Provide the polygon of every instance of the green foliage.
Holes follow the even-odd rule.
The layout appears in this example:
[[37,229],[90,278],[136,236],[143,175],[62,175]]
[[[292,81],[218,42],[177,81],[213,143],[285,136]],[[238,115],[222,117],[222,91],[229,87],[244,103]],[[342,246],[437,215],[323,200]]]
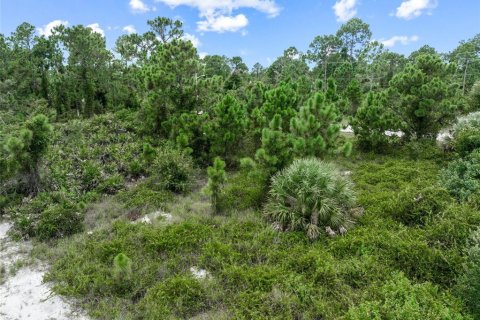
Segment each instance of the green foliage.
[[150,181],[145,182],[141,183],[135,187],[127,190],[122,190],[118,193],[117,197],[126,209],[135,209],[142,208],[147,211],[157,210],[160,208],[164,208],[166,203],[172,198],[171,192],[161,189],[159,191],[155,184]]
[[199,73],[199,63],[196,50],[191,43],[179,40],[174,40],[157,47],[142,69],[142,76],[144,85],[145,95],[143,106],[143,118],[145,122],[145,131],[150,132],[162,133],[166,136],[171,135],[171,128],[168,127],[168,120],[170,116],[176,113],[188,112],[194,109],[197,96],[195,92],[197,84],[196,80]]
[[19,174],[25,177],[23,183],[26,185],[22,188],[29,193],[37,193],[40,189],[40,181],[39,168],[41,159],[45,154],[51,139],[53,128],[49,123],[48,119],[45,115],[39,114],[27,121],[24,129],[20,132],[19,137],[12,137],[7,140],[5,147],[7,153],[10,170]]
[[146,166],[151,165],[156,156],[156,151],[152,146],[152,145],[147,142],[148,143],[144,143],[142,153],[142,160]]
[[408,320],[425,319],[470,319],[462,315],[461,310],[461,303],[450,295],[445,295],[440,292],[439,288],[427,282],[418,284],[412,282],[401,273],[396,273],[390,280],[381,287],[376,295],[379,299],[369,300],[365,301],[349,310],[345,318],[351,320],[373,319],[377,320],[384,319]]
[[477,81],[472,87],[470,92],[469,95],[469,99],[470,109],[474,111],[476,111],[480,110],[480,81]]
[[412,140],[408,142],[400,149],[400,153],[408,155],[412,159],[435,160],[441,160],[445,158],[445,155],[443,151],[434,140],[425,138],[423,139]]
[[295,86],[288,82],[286,83],[281,83],[276,87],[265,92],[264,95],[263,104],[252,111],[252,115],[255,126],[257,130],[268,127],[270,122],[276,115],[280,116],[282,120],[281,127],[288,128],[291,118],[294,117],[298,107],[299,98],[295,91]]
[[[53,265],[45,281],[53,281],[55,292],[80,298],[92,318],[111,319],[459,319],[466,317],[461,301],[450,294],[458,279],[459,296],[477,316],[477,244],[466,250],[470,233],[480,225],[478,113],[462,117],[454,129],[454,148],[465,158],[453,161],[441,174],[442,185],[438,187],[438,173],[452,153],[445,153],[435,145],[434,136],[460,112],[478,109],[478,36],[463,42],[452,52],[441,56],[432,47],[424,46],[408,58],[388,51],[372,38],[370,26],[356,17],[343,24],[335,35],[316,36],[307,55],[291,46],[266,69],[257,63],[251,71],[240,57],[207,56],[201,60],[191,42],[186,40],[180,21],[159,17],[148,22],[149,32],[121,36],[115,44],[118,56],[106,49],[106,39],[86,26],[57,26],[49,37],[35,35],[35,27],[25,22],[9,36],[0,36],[0,215],[13,221],[15,236],[46,241],[56,246],[41,245],[42,255]],[[221,156],[232,169],[241,156],[241,169],[226,180],[225,163],[217,157],[207,173],[213,210],[226,216],[210,215],[204,193],[187,194],[196,176],[193,163],[204,169],[214,156]],[[356,115],[352,124],[361,146],[384,154],[357,152],[349,160],[336,156],[340,150],[350,155],[352,146],[339,130],[347,115]],[[128,221],[162,209],[174,218],[147,224]],[[387,135],[396,130],[404,131],[409,143],[396,149],[386,147],[398,138]],[[263,206],[272,175],[284,169],[274,177],[269,200],[263,210],[274,225],[268,226],[258,209]],[[345,171],[314,158],[292,161],[297,157],[335,159]],[[194,269],[208,270],[205,278],[196,277]],[[70,237],[85,227],[94,231]],[[324,227],[331,237],[318,237]],[[354,207],[353,189],[360,207]],[[361,106],[363,91],[369,94]]]
[[438,215],[433,217],[426,223],[425,228],[428,242],[433,246],[440,248],[446,248],[450,249],[450,256],[453,257],[456,255],[460,257],[463,249],[466,245],[472,231],[477,228],[480,223],[480,211],[470,205],[464,204],[457,204],[455,205],[450,205]]
[[147,292],[141,303],[142,307],[145,311],[145,319],[164,319],[172,317],[184,319],[192,316],[206,308],[208,303],[205,290],[198,281],[189,276],[179,275],[164,282],[160,282],[149,290]]
[[123,253],[118,253],[113,260],[113,269],[112,267],[113,277],[117,285],[120,290],[124,290],[128,288],[132,275],[132,262],[130,258]]
[[[359,154],[343,163],[352,173],[359,204],[365,209],[364,215],[352,212],[358,219],[355,228],[351,228],[344,236],[331,238],[322,237],[312,243],[301,232],[275,232],[265,224],[256,212],[232,214],[227,218],[205,215],[194,209],[186,210],[178,222],[171,224],[133,224],[119,220],[111,226],[88,235],[72,238],[55,249],[55,259],[46,281],[55,280],[55,292],[71,296],[82,296],[91,315],[102,319],[131,318],[147,318],[147,312],[159,312],[158,318],[209,317],[217,319],[293,319],[297,318],[318,319],[340,319],[348,315],[354,319],[370,319],[367,313],[378,313],[380,317],[393,317],[392,311],[404,315],[420,315],[419,319],[435,317],[439,314],[466,316],[458,300],[450,294],[464,263],[462,251],[472,229],[480,224],[480,213],[466,205],[450,205],[440,214],[434,215],[421,227],[400,223],[385,213],[399,193],[404,189],[419,190],[436,184],[439,164],[431,160],[409,160],[398,156]],[[132,260],[132,275],[128,290],[118,290],[112,271],[112,261],[121,251]],[[192,279],[189,272],[192,266],[207,270],[211,276],[204,279]],[[187,305],[188,297],[197,296],[185,287],[201,293],[201,299]],[[242,165],[250,172],[255,168],[251,160]],[[174,282],[178,290],[173,292],[165,287]],[[130,192],[125,198],[134,198],[137,193]],[[159,298],[152,298],[159,286]],[[175,203],[185,201],[182,197],[176,197]]]
[[480,149],[480,126],[473,128],[466,128],[456,131],[455,131],[453,139],[452,144],[454,148],[460,155],[465,156],[477,149]]
[[362,93],[360,84],[357,80],[353,79],[348,85],[345,91],[345,95],[348,100],[350,108],[349,108],[348,112],[355,115],[357,112],[357,110],[360,105],[362,101]]
[[82,190],[86,192],[95,189],[99,184],[102,179],[101,166],[97,163],[93,161],[87,161],[81,164],[82,172],[81,176],[82,178],[81,182]]
[[231,95],[227,95],[222,101],[213,107],[212,118],[208,124],[206,130],[210,137],[211,143],[210,151],[213,156],[220,156],[231,161],[239,149],[239,144],[245,133],[248,123],[246,108],[241,104]]
[[186,192],[190,189],[193,179],[194,174],[193,163],[191,157],[176,149],[172,148],[167,144],[162,150],[160,150],[148,171],[152,174],[152,182],[161,190],[166,190],[178,193]]
[[220,211],[220,207],[219,198],[222,191],[223,184],[226,182],[225,163],[221,158],[217,157],[213,161],[213,166],[209,167],[207,171],[208,179],[207,190],[210,196],[211,200],[211,204],[214,214],[218,214]]
[[440,180],[443,186],[455,197],[459,200],[467,200],[471,194],[473,195],[480,191],[480,149],[472,153],[465,158],[452,161],[448,164],[448,168],[443,170],[440,176]]
[[397,198],[392,201],[390,211],[393,217],[399,221],[408,225],[423,225],[430,219],[443,213],[443,212],[453,201],[448,191],[435,185],[421,189],[411,188],[405,189],[399,193]]
[[438,55],[426,54],[420,54],[415,58],[415,62],[407,65],[404,70],[393,77],[390,83],[392,91],[399,101],[398,112],[401,116],[403,121],[407,124],[406,133],[409,135],[414,135],[418,138],[428,137],[435,138],[440,129],[449,123],[454,118],[456,106],[450,100],[453,96],[447,85],[445,78],[449,71],[448,65],[444,64]]
[[261,144],[261,148],[257,150],[255,157],[258,162],[269,172],[272,174],[290,164],[293,158],[293,153],[289,150],[290,144],[287,133],[284,132],[282,126],[282,119],[280,115],[276,114],[271,121],[268,128],[264,128],[262,132]]
[[387,135],[386,132],[398,131],[402,127],[399,120],[388,106],[387,97],[384,93],[376,94],[370,92],[367,96],[361,107],[357,111],[351,123],[352,126],[357,139],[361,147],[366,150],[379,150],[383,147],[400,139],[395,135]]
[[228,178],[228,181],[223,188],[219,200],[219,206],[221,211],[226,212],[234,210],[244,210],[252,208],[259,208],[265,199],[268,189],[268,174],[261,169],[254,165],[246,167],[244,163],[240,172]]
[[[308,101],[307,105],[301,107],[296,116],[291,120],[290,129],[291,133],[290,137],[293,145],[293,151],[296,157],[308,157],[313,156],[323,158],[328,155],[335,153],[341,149],[339,138],[340,128],[339,118],[337,109],[333,103],[327,103],[325,96],[321,93],[317,93]],[[349,147],[345,143],[342,148]]]
[[459,278],[458,283],[458,290],[475,319],[480,316],[480,307],[478,303],[480,296],[480,229],[476,229],[471,235],[468,248],[465,251],[467,258],[464,267],[464,271]]
[[272,178],[271,189],[269,193],[269,199],[264,210],[266,216],[270,221],[278,223],[282,230],[304,230],[310,239],[317,239],[323,227],[329,227],[337,229],[348,226],[350,218],[348,212],[355,202],[355,198],[351,184],[347,179],[342,177],[334,165],[311,158],[294,161],[292,165],[280,172]]
[[24,237],[36,237],[41,240],[48,240],[54,238],[60,238],[68,236],[83,230],[83,215],[81,205],[74,200],[72,196],[63,192],[50,192],[48,193],[40,193],[26,204],[12,207],[8,209],[9,215],[13,218],[15,229]]

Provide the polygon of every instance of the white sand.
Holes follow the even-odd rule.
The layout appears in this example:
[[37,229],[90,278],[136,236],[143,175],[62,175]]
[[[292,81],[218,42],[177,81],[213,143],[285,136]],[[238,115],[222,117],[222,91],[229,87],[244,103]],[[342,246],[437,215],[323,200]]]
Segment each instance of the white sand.
[[5,283],[0,284],[0,319],[5,320],[68,320],[72,319],[87,320],[88,318],[81,314],[75,311],[73,307],[62,297],[55,295],[51,292],[51,285],[47,283],[41,283],[46,270],[46,266],[35,264],[19,268],[13,276],[9,272],[11,266],[14,266],[16,261],[26,260],[32,245],[28,242],[13,242],[8,239],[7,233],[11,226],[9,223],[0,223],[0,260],[7,270]]

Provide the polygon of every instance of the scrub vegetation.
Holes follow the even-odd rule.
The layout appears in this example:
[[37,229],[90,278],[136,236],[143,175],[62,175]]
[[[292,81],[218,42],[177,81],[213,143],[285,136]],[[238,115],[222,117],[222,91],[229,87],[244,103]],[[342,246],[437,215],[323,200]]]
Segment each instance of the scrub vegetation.
[[35,36],[35,27],[25,22],[10,36],[0,36],[0,218],[13,222],[12,238],[33,240],[33,255],[51,265],[44,281],[51,281],[55,292],[76,299],[94,319],[480,319],[480,35],[461,42],[453,52],[441,53],[426,45],[407,57],[390,51],[374,40],[368,25],[356,17],[347,22],[334,34],[315,37],[306,53],[290,47],[267,68],[256,63],[250,70],[240,57],[209,55],[201,59],[191,42],[183,40],[182,22],[160,17],[148,22],[150,32],[120,36],[112,53],[101,35],[82,25],[55,28],[49,37]]

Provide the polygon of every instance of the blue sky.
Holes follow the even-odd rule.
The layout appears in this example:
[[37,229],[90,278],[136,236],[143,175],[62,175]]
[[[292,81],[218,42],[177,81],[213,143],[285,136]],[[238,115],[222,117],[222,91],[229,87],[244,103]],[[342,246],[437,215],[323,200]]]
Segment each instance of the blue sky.
[[429,44],[441,52],[447,52],[456,47],[459,41],[473,37],[476,33],[480,33],[480,0],[298,0],[294,1],[280,0],[15,0],[0,0],[0,33],[8,35],[21,23],[25,21],[35,25],[40,33],[47,34],[52,26],[61,22],[71,25],[79,24],[88,25],[105,35],[109,48],[113,47],[116,38],[123,33],[135,30],[140,34],[148,29],[146,21],[157,16],[165,16],[181,19],[184,23],[185,32],[198,43],[198,51],[202,53],[241,56],[250,66],[257,62],[266,65],[282,54],[284,49],[294,46],[303,52],[307,50],[309,44],[316,35],[335,33],[342,23],[352,17],[359,17],[370,25],[375,40],[383,41],[392,51],[407,54],[425,44]]

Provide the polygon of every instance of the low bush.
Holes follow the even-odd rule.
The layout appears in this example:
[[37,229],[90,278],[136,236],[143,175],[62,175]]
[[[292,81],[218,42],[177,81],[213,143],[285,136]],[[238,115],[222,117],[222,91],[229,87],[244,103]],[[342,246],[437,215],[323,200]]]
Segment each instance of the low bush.
[[329,227],[337,229],[346,227],[350,219],[348,211],[355,203],[355,197],[351,182],[340,174],[337,168],[332,164],[311,158],[297,160],[291,165],[274,176],[272,180],[269,198],[264,211],[267,218],[274,223],[278,223],[283,230],[304,230],[311,239],[318,238],[322,228]]
[[475,319],[480,318],[480,306],[478,302],[480,298],[480,229],[476,229],[471,235],[469,246],[466,252],[467,260],[464,266],[464,273],[459,277],[458,286],[458,290]]
[[205,291],[199,281],[187,275],[179,275],[159,282],[147,291],[145,296],[140,303],[140,307],[144,312],[144,319],[150,320],[179,318],[180,319],[186,319],[207,308],[208,304],[208,298]]
[[459,153],[462,156],[466,156],[475,150],[480,148],[480,124],[476,127],[465,127],[459,130],[455,131],[453,138],[452,144],[455,151]]
[[156,210],[164,207],[166,202],[172,198],[171,192],[163,190],[156,190],[155,187],[150,180],[147,180],[130,189],[120,191],[116,196],[124,206],[128,209],[143,208],[146,210]]
[[350,309],[345,318],[349,320],[362,320],[369,319],[373,320],[390,319],[406,320],[429,319],[433,320],[454,319],[470,319],[462,315],[460,301],[447,294],[441,294],[439,288],[427,282],[418,284],[413,283],[401,273],[396,273],[391,280],[386,283],[380,288],[376,299],[369,299]]
[[81,187],[84,192],[90,191],[94,189],[98,186],[102,179],[102,174],[100,165],[95,162],[91,161],[87,161],[81,165],[82,169],[81,178]]
[[458,254],[461,253],[462,248],[467,245],[467,241],[473,230],[480,225],[480,211],[466,204],[451,204],[438,215],[428,221],[425,225],[425,229],[427,240],[433,247],[455,249]]
[[219,206],[221,211],[236,210],[245,210],[251,208],[259,208],[262,204],[268,191],[267,187],[268,185],[268,174],[259,169],[254,169],[248,172],[243,170],[240,172],[229,177],[223,189],[219,199]]
[[100,182],[96,189],[96,191],[101,192],[99,193],[111,195],[115,194],[120,190],[124,188],[125,180],[123,176],[119,174],[113,174],[113,175],[104,180],[105,181]]
[[438,146],[435,139],[428,139],[424,138],[410,141],[401,149],[400,154],[407,154],[411,159],[420,160],[439,160],[443,159],[444,155],[442,150]]
[[443,186],[455,197],[459,200],[467,200],[470,196],[480,192],[480,150],[477,150],[464,158],[455,160],[449,163],[447,168],[442,171],[440,176],[440,180]]
[[453,200],[446,189],[443,189],[437,186],[431,186],[420,189],[410,187],[401,191],[396,198],[391,203],[390,214],[397,220],[408,225],[424,225],[427,220],[441,213]]
[[65,237],[83,230],[83,215],[82,204],[80,204],[70,195],[63,192],[51,192],[49,193],[41,193],[36,197],[21,205],[13,207],[8,212],[13,219],[16,230],[24,237],[37,237],[41,240],[45,240]]
[[147,171],[151,174],[153,183],[160,189],[166,190],[178,193],[186,192],[190,189],[193,179],[194,174],[193,163],[191,157],[180,151],[167,146],[166,146],[161,150],[159,151],[151,166]]

